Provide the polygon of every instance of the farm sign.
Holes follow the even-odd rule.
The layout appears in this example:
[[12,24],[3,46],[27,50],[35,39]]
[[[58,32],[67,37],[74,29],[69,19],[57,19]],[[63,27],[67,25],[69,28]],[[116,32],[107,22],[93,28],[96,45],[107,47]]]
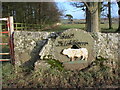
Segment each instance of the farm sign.
[[53,44],[53,50],[52,52],[55,59],[61,61],[59,62],[63,62],[66,67],[66,68],[71,69],[71,68],[74,69],[81,69],[85,67],[89,64],[95,59],[94,46],[94,41],[91,35],[85,31],[78,29],[71,29],[67,30],[60,34],[60,36],[58,36]]

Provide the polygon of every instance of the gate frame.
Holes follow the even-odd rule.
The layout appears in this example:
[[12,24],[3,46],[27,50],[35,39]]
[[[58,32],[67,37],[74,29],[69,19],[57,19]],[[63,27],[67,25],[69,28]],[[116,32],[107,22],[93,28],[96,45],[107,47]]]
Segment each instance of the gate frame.
[[[9,44],[10,52],[10,60],[13,65],[15,64],[15,60],[14,49],[14,23],[13,16],[9,16],[8,18],[0,18],[0,21],[4,20],[2,21],[7,21],[8,33],[9,42],[8,40],[9,43],[7,44]],[[3,32],[2,31],[2,33],[3,33]]]

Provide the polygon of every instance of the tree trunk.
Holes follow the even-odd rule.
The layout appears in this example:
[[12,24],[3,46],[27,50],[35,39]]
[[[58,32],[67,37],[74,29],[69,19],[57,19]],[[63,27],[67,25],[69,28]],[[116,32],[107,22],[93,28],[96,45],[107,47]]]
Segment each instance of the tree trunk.
[[101,14],[102,2],[98,2],[98,21],[99,19],[98,24],[98,29],[99,31],[97,32],[101,32],[101,25],[100,27],[101,23]]
[[117,32],[120,32],[120,1],[116,3],[118,3],[119,11],[118,9],[119,19],[119,24]]
[[120,7],[118,13],[119,11],[119,23],[118,30],[116,31],[120,32]]
[[[99,32],[99,20],[98,7],[98,2],[89,2],[87,3],[88,7],[86,9],[86,27],[88,32]],[[95,5],[96,5],[96,6],[95,7]]]
[[108,2],[108,13],[109,25],[109,29],[112,29],[112,24],[111,11],[111,2]]
[[118,30],[120,33],[120,6],[119,9],[119,25]]

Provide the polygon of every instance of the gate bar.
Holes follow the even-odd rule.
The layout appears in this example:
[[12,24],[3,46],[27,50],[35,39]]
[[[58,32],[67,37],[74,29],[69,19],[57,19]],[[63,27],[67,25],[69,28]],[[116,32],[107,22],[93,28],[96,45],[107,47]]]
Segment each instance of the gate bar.
[[7,18],[0,18],[0,21],[4,20],[2,21],[7,21],[9,19]]
[[0,45],[8,45],[8,43],[0,43]]
[[3,31],[5,32],[0,32],[1,33],[10,33],[7,31]]
[[11,53],[0,53],[0,55],[9,55]]
[[10,61],[10,59],[0,59],[0,61]]

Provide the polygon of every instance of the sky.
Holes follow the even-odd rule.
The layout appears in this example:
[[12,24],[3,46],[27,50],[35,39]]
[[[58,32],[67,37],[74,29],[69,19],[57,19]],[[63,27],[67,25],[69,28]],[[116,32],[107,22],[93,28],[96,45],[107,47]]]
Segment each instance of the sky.
[[[68,1],[69,2],[56,2],[59,9],[62,10],[64,15],[69,14],[71,14],[73,17],[73,19],[85,19],[85,12],[83,11],[79,8],[74,7],[70,4],[72,3]],[[116,2],[112,2],[114,3],[110,6],[112,6],[111,10],[112,12],[112,16],[113,18],[118,17],[118,7]],[[107,14],[107,10],[101,13]],[[107,18],[104,16],[102,16],[102,18]],[[68,19],[64,17],[63,17],[61,18]],[[105,3],[107,3],[106,1]]]

